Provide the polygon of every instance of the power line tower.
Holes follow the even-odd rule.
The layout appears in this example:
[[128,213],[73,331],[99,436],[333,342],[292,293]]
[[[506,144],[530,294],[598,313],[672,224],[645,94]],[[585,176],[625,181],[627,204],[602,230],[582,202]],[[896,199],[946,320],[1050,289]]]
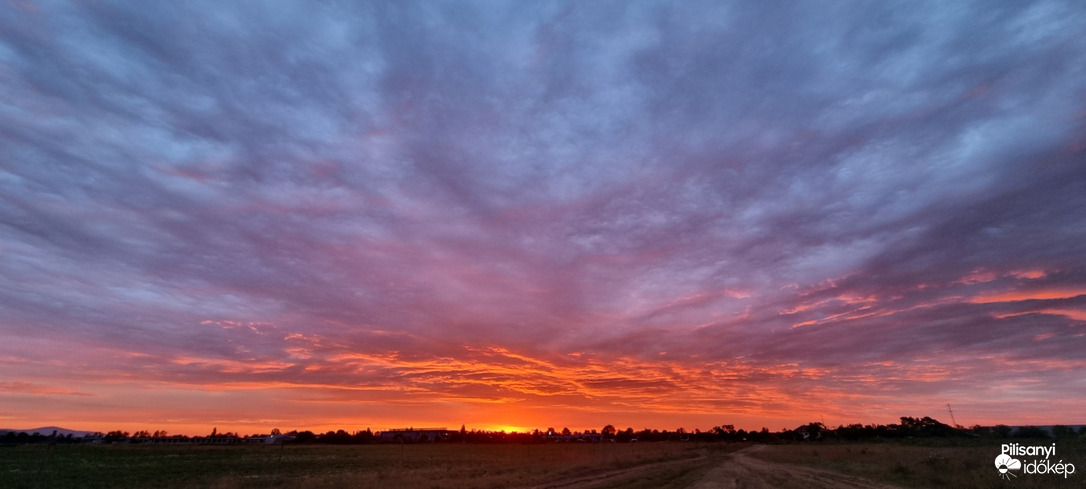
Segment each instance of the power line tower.
[[958,425],[956,422],[950,403],[947,403],[947,408],[950,415],[953,423],[956,428]]

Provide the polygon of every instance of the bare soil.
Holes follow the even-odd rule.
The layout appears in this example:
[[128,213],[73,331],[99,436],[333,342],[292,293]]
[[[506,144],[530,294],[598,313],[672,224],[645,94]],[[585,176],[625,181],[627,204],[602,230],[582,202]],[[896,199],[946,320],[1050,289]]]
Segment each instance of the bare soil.
[[562,479],[525,487],[524,489],[588,489],[642,487],[678,487],[698,489],[771,489],[781,488],[828,489],[833,488],[856,489],[899,489],[894,486],[831,471],[760,459],[751,455],[769,448],[764,445],[753,445],[734,452],[706,449],[692,451],[690,457],[638,465],[634,467],[604,471],[594,474]]
[[691,487],[695,489],[717,489],[721,488],[734,489],[747,488],[751,489],[774,488],[809,488],[820,489],[824,488],[865,489],[893,489],[897,487],[862,478],[825,470],[763,460],[750,455],[768,448],[764,445],[756,445],[731,454],[717,466],[704,475],[702,479]]

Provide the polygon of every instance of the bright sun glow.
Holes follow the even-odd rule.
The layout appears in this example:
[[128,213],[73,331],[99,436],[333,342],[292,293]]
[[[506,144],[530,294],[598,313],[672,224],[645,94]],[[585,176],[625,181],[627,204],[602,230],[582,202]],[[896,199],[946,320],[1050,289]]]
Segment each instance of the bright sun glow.
[[521,433],[529,432],[533,429],[520,426],[502,425],[498,425],[488,429],[490,431],[503,431],[507,433],[512,433],[514,432]]

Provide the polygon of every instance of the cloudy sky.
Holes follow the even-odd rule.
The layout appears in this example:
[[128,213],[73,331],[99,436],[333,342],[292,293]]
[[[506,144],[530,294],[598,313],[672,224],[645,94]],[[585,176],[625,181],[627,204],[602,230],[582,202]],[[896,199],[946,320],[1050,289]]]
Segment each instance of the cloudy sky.
[[1086,8],[1078,1],[996,2],[349,2],[349,6],[306,2],[48,2],[9,0],[0,5],[0,368],[0,427],[23,428],[52,424],[77,429],[167,429],[177,433],[414,426],[708,428],[722,424],[775,430],[822,418],[827,424],[893,422],[901,415],[946,418],[949,402],[959,424],[1080,423],[1086,389],[1086,145]]

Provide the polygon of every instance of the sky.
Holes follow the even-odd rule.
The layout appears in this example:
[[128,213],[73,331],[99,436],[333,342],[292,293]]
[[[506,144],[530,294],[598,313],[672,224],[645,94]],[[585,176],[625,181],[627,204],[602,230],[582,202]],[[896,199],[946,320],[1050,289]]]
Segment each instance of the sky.
[[1086,423],[1086,38],[1086,6],[1077,1],[877,2],[471,2],[50,2],[7,0],[0,4],[0,359],[0,428],[54,425],[83,430],[166,430],[176,434],[441,426],[486,429],[712,428],[781,429],[806,424],[892,423],[902,416],[927,416],[964,425]]

